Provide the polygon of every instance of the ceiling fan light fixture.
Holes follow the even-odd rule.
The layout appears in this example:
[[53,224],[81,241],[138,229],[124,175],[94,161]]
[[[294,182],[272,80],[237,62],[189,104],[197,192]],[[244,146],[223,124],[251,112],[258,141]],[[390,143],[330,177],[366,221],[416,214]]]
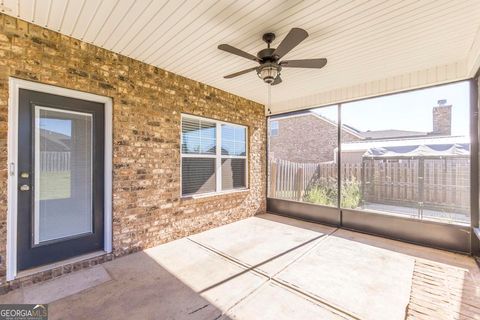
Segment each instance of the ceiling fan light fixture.
[[271,85],[280,74],[280,67],[277,65],[270,64],[268,65],[262,66],[258,71],[257,73],[259,77],[260,78],[266,83]]

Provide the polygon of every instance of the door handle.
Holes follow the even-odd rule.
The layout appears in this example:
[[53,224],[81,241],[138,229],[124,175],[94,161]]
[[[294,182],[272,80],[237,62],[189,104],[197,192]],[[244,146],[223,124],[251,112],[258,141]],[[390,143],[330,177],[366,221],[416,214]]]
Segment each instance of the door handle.
[[30,189],[29,185],[21,185],[20,187],[20,191],[29,191]]

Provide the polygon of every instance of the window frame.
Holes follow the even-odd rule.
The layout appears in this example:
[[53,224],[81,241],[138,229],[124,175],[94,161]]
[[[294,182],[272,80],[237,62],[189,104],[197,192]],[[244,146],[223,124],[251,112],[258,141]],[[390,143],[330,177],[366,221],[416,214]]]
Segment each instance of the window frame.
[[[222,121],[210,118],[202,117],[185,113],[181,113],[180,130],[180,198],[190,198],[212,196],[245,191],[249,189],[249,143],[248,126],[229,122]],[[183,165],[183,158],[206,158],[215,159],[215,191],[211,192],[196,193],[190,194],[183,194],[183,173],[182,169]],[[182,133],[184,119],[207,121],[215,124],[215,138],[216,154],[195,154],[183,153],[183,131]],[[222,190],[222,159],[245,159],[245,187],[225,190]],[[222,155],[222,125],[227,125],[241,128],[245,130],[245,156],[229,155]]]

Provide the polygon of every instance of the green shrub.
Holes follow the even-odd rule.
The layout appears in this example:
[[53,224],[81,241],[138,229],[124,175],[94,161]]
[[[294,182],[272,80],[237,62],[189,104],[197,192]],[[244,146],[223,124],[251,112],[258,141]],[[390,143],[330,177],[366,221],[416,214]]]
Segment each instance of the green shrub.
[[304,197],[304,201],[316,204],[319,204],[329,206],[336,206],[337,198],[337,192],[336,188],[332,188],[331,186],[325,185],[316,185],[309,189],[306,193]]
[[[337,184],[334,179],[330,179],[325,183],[314,185],[307,190],[303,200],[306,202],[323,205],[336,207],[338,195]],[[343,208],[350,208],[352,209],[358,207],[361,201],[360,184],[354,179],[342,183],[342,193],[341,202]]]
[[342,188],[341,207],[344,208],[348,208],[352,209],[356,208],[360,205],[361,199],[361,195],[360,184],[353,178],[352,180],[346,181],[342,183]]

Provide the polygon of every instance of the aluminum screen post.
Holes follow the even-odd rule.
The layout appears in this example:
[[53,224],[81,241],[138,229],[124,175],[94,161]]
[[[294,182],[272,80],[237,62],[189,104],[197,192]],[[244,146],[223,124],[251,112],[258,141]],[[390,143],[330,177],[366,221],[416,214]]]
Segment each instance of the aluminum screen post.
[[470,182],[471,186],[470,201],[471,223],[472,230],[471,235],[471,253],[474,255],[480,255],[480,241],[474,230],[479,228],[479,149],[479,127],[478,120],[479,122],[478,112],[480,100],[478,95],[479,89],[479,80],[478,76],[470,81],[470,131],[471,135],[470,162],[471,167],[470,174]]

